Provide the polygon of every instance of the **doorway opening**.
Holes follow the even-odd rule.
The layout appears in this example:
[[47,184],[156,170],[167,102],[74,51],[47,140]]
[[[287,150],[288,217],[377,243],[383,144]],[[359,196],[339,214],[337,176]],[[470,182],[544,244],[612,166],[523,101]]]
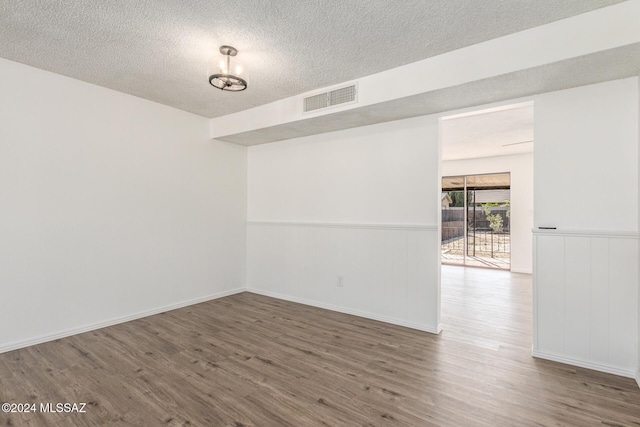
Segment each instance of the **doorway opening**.
[[[449,336],[468,344],[494,349],[509,347],[527,355],[531,347],[531,276],[517,273],[531,273],[532,252],[533,198],[534,104],[528,101],[515,104],[495,106],[451,114],[440,119],[441,160],[440,164],[441,196],[440,226],[441,234],[441,321]],[[506,331],[518,333],[509,337]]]
[[510,202],[510,173],[503,173],[442,177],[442,230],[441,251],[442,263],[510,270],[511,253],[510,232],[511,219]]

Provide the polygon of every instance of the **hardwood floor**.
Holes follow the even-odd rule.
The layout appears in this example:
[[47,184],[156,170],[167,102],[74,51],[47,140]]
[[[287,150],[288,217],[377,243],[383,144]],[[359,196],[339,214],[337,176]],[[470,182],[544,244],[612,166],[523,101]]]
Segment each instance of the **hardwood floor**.
[[245,293],[0,355],[0,402],[27,403],[87,403],[86,413],[0,413],[0,425],[58,426],[139,425],[257,426],[370,425],[423,426],[640,425],[640,391],[634,380],[531,358],[531,277],[507,272],[444,266],[442,283],[444,332],[439,336],[347,315]]

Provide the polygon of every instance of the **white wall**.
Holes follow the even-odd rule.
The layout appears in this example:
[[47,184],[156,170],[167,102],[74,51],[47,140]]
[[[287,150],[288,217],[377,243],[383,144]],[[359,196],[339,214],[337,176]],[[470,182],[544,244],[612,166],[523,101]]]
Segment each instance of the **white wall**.
[[436,118],[424,117],[370,126],[250,147],[248,153],[248,210],[247,217],[249,221],[293,221],[359,223],[436,224],[438,212],[433,210],[433,200],[438,200],[437,186],[429,180],[438,167],[438,159],[430,158],[438,149],[438,124]]
[[223,295],[243,287],[246,204],[246,148],[209,140],[208,120],[144,100],[9,61],[0,59],[0,286],[0,352],[183,304]]
[[631,78],[541,95],[535,99],[534,226],[555,226],[557,230],[534,230],[534,355],[634,377],[638,363],[638,78]]
[[[248,204],[247,283],[251,291],[388,321],[434,332],[439,329],[439,146],[437,117],[422,117],[251,147],[248,152]],[[344,276],[344,287],[337,286],[337,276]]]
[[441,168],[443,176],[449,176],[479,174],[502,172],[510,172],[511,182],[511,271],[523,273],[532,273],[532,237],[531,230],[533,226],[533,154],[518,155],[459,160],[443,161]]
[[[631,78],[546,94],[536,98],[535,107],[535,222],[535,226],[551,226],[576,229],[638,231],[638,206],[637,123],[638,119],[637,78]],[[603,207],[611,207],[604,212]]]
[[[640,83],[638,86],[638,146],[640,147]],[[635,377],[637,383],[640,387],[640,347],[638,349],[638,358],[636,373]],[[638,167],[639,171],[638,176],[638,199],[640,204],[640,149],[638,151]],[[638,322],[640,322],[640,286],[640,282],[638,282],[639,288],[638,294],[639,298],[638,303]],[[638,325],[638,345],[640,346],[640,323]],[[638,220],[638,229],[640,232],[640,213],[639,211]],[[638,276],[640,281],[640,262],[638,262]],[[638,242],[639,244],[638,252],[640,255],[640,239]],[[640,75],[639,78],[640,81]]]

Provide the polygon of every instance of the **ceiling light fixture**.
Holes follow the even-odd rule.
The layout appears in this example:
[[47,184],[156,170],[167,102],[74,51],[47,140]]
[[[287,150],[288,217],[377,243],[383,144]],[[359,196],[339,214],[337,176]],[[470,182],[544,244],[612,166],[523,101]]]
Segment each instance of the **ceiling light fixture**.
[[237,75],[231,74],[230,60],[232,56],[237,56],[238,50],[231,46],[224,45],[220,47],[220,53],[226,57],[226,63],[224,57],[220,63],[220,73],[209,75],[209,83],[213,86],[221,90],[232,91],[241,91],[247,89],[247,82],[240,75],[242,71],[242,67],[236,66],[235,71]]

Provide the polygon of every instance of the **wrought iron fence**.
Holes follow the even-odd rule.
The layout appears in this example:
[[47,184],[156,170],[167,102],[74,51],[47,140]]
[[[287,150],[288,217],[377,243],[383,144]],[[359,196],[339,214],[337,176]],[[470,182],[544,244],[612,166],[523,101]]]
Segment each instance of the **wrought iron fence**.
[[467,242],[468,248],[467,254],[470,256],[479,257],[504,258],[509,258],[510,254],[510,237],[508,232],[495,232],[491,229],[477,229],[473,230],[469,229],[468,238]]
[[[487,217],[482,207],[469,208],[467,218],[468,228],[467,255],[479,257],[504,258],[510,258],[510,218],[508,214],[509,207],[491,207],[488,214],[501,216],[501,227],[491,227],[491,222]],[[447,208],[442,210],[442,252],[452,255],[464,255],[464,208]]]

